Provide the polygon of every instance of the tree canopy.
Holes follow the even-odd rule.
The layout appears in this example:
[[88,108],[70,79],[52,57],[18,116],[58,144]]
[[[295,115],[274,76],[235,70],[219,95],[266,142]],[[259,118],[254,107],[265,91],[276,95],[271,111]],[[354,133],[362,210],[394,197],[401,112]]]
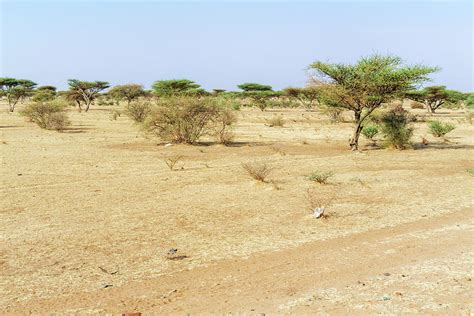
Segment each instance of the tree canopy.
[[96,81],[90,82],[86,81],[82,81],[75,79],[68,80],[69,87],[69,91],[66,96],[69,100],[73,100],[77,104],[80,112],[82,109],[82,103],[84,103],[86,107],[85,109],[86,113],[89,109],[92,102],[96,99],[100,92],[106,89],[110,86],[108,82],[102,81]]
[[272,87],[268,85],[264,85],[256,83],[243,83],[237,86],[237,87],[242,90],[246,92],[253,91],[272,91]]
[[115,86],[108,91],[108,95],[115,99],[122,100],[126,100],[129,105],[133,100],[134,100],[146,94],[145,90],[144,90],[142,85],[136,84],[128,84],[124,85],[119,85]]
[[329,106],[345,108],[354,112],[355,120],[354,131],[350,141],[350,147],[354,150],[358,150],[358,141],[364,120],[377,108],[383,104],[403,95],[425,81],[429,80],[428,75],[438,70],[434,67],[427,67],[422,65],[406,66],[399,57],[393,56],[373,55],[359,60],[356,64],[327,63],[319,61],[315,62],[308,67],[315,72],[316,79],[321,82],[322,101]]
[[161,80],[154,83],[152,87],[155,93],[160,96],[167,96],[188,95],[197,95],[204,94],[207,92],[199,86],[200,85],[191,80],[185,79],[173,79],[171,80]]
[[9,111],[13,112],[17,103],[22,99],[27,97],[31,95],[34,88],[37,84],[31,80],[10,78],[0,78],[0,96],[6,96],[9,107]]
[[431,113],[435,113],[435,111],[443,105],[447,103],[453,103],[453,104],[466,99],[466,96],[462,93],[458,91],[453,90],[449,90],[444,86],[430,86],[420,90],[414,90],[408,91],[405,95],[405,97],[418,102],[424,103],[427,109]]
[[319,100],[321,96],[321,91],[317,86],[312,85],[305,87],[290,87],[286,88],[282,91],[283,95],[296,100],[302,104],[305,108],[309,110],[313,108]]

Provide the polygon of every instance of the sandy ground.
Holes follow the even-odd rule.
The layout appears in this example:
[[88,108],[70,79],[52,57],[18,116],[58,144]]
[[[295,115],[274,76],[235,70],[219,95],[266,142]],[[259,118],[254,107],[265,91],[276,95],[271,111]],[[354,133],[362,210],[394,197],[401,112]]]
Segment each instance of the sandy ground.
[[[109,118],[110,108],[96,108],[87,113],[70,112],[73,128],[63,133],[41,130],[16,114],[0,113],[1,182],[0,187],[0,310],[8,313],[49,312],[92,313],[117,313],[135,309],[143,312],[294,313],[395,313],[406,312],[443,313],[467,313],[472,310],[473,223],[472,204],[474,178],[465,171],[473,167],[474,127],[464,122],[462,113],[449,111],[436,117],[458,124],[445,143],[427,135],[426,123],[416,123],[415,143],[424,135],[431,143],[406,152],[368,148],[360,153],[348,152],[347,143],[351,130],[351,123],[332,125],[320,113],[297,110],[270,111],[244,110],[239,115],[235,145],[158,146],[155,139],[146,137],[124,116],[113,122]],[[336,194],[325,220],[312,218],[306,194],[308,187],[323,197]],[[271,183],[257,183],[242,170],[241,162],[262,160],[272,166]],[[315,169],[335,171],[328,185],[313,184],[305,177]],[[267,119],[278,112],[286,118],[285,128],[273,128],[265,125]],[[184,155],[178,171],[170,171],[162,159],[176,155]],[[176,247],[182,260],[168,260],[166,251]]]

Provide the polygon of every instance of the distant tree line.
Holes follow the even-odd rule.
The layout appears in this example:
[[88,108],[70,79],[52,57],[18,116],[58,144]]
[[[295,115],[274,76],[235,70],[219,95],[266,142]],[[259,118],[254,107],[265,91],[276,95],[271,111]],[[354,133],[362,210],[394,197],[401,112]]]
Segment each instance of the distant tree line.
[[358,141],[362,130],[376,109],[397,99],[409,99],[423,104],[429,113],[435,113],[440,107],[462,103],[469,107],[474,107],[474,94],[450,90],[443,86],[430,86],[419,88],[425,82],[430,80],[429,75],[439,70],[438,68],[419,65],[410,66],[404,65],[399,57],[374,55],[359,60],[354,64],[342,64],[317,61],[310,65],[311,77],[306,87],[289,87],[276,92],[270,85],[248,82],[237,85],[238,91],[228,91],[216,88],[211,91],[207,91],[194,81],[187,79],[160,80],[153,83],[151,90],[145,90],[143,86],[138,84],[128,84],[112,86],[107,81],[83,81],[75,79],[68,80],[69,88],[65,91],[59,91],[53,86],[38,86],[32,80],[8,78],[0,78],[0,97],[6,100],[10,112],[14,111],[17,104],[27,99],[38,103],[50,102],[60,97],[76,107],[80,111],[88,112],[92,104],[103,99],[111,100],[112,104],[123,102],[128,106],[141,99],[154,100],[179,97],[186,97],[198,99],[216,97],[240,101],[234,104],[234,108],[238,108],[241,104],[254,106],[263,111],[268,107],[283,106],[300,106],[310,110],[319,107],[323,108],[336,118],[343,110],[352,111],[354,118],[354,128],[350,141],[350,147],[355,151],[358,147]]

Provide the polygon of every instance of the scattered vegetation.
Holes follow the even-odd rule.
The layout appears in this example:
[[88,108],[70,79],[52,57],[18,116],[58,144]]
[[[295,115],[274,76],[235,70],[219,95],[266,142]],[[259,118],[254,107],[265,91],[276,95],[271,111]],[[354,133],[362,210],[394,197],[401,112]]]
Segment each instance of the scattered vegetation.
[[259,162],[245,162],[247,163],[242,163],[242,168],[253,178],[258,181],[268,183],[267,178],[273,169],[266,164],[267,163]]
[[431,134],[436,137],[443,137],[448,133],[455,129],[455,127],[453,124],[440,122],[441,121],[432,121],[428,123],[428,126]]
[[334,172],[332,171],[323,171],[317,170],[313,172],[308,176],[308,180],[322,184],[327,184],[327,183],[329,179],[330,178],[334,176]]

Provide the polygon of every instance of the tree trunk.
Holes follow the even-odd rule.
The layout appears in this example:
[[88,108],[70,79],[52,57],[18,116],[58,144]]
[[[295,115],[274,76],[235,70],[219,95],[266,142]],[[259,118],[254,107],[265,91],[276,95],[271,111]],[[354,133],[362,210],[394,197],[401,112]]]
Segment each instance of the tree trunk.
[[429,102],[425,102],[425,105],[428,113],[430,114],[435,113],[435,111],[431,104]]
[[90,103],[87,103],[85,108],[85,112],[89,112],[88,111],[90,107]]
[[350,146],[352,151],[354,151],[358,150],[358,144],[359,138],[362,128],[361,116],[361,112],[354,112],[355,120],[355,125],[354,129],[353,134],[350,140]]

